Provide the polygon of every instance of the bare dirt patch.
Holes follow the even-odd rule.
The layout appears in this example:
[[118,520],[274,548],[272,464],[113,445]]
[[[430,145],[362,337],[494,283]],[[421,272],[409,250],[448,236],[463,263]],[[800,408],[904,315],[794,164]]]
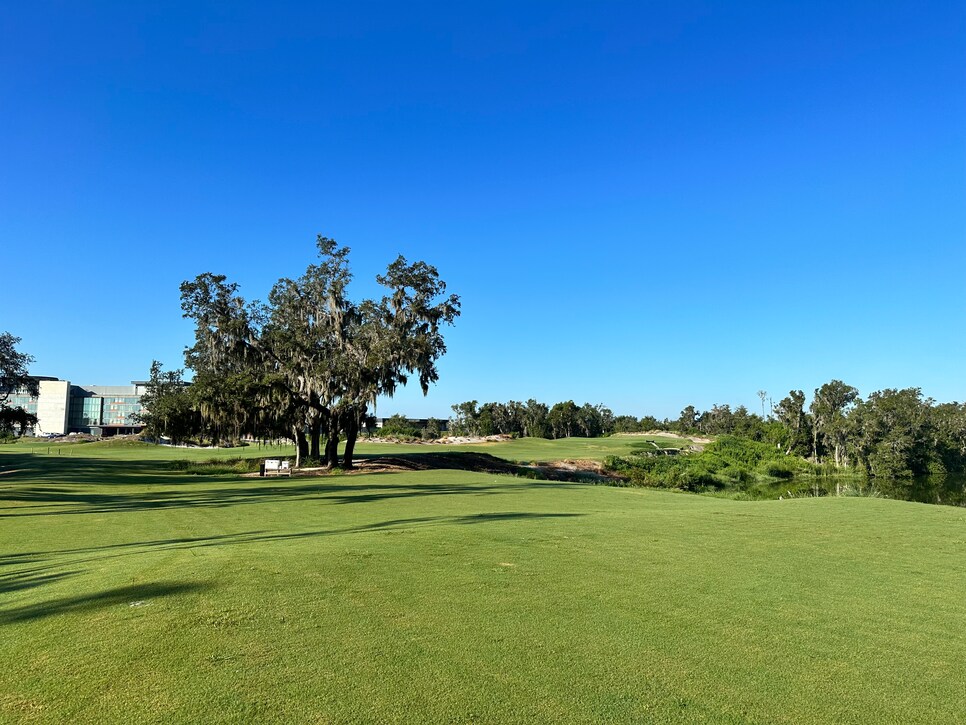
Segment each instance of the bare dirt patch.
[[503,434],[483,436],[448,436],[437,439],[424,440],[420,439],[387,437],[386,438],[378,437],[367,439],[367,442],[373,442],[393,444],[416,445],[437,446],[486,443],[491,442],[501,442],[512,440],[514,436]]

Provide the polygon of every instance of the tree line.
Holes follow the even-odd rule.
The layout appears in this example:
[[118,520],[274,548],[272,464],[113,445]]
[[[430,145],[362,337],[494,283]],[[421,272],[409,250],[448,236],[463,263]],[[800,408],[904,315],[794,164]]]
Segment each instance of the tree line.
[[463,402],[452,406],[453,416],[450,421],[450,430],[454,435],[483,436],[500,434],[552,439],[572,437],[597,437],[623,432],[636,432],[654,429],[662,424],[650,415],[640,419],[627,415],[615,416],[611,410],[602,404],[595,405],[588,403],[579,406],[572,400],[559,402],[551,406],[530,398],[526,403],[517,401],[479,403],[475,400]]
[[[379,395],[389,396],[414,375],[425,393],[438,376],[435,362],[446,350],[441,330],[459,316],[459,298],[445,295],[445,284],[431,265],[398,258],[376,280],[389,291],[380,298],[354,301],[348,297],[349,249],[319,235],[316,243],[320,260],[297,279],[279,279],[266,302],[247,302],[224,276],[207,273],[181,284],[182,310],[195,324],[195,344],[186,350],[186,365],[194,372],[191,385],[184,383],[184,369],[165,371],[160,362],[153,362],[142,417],[149,435],[183,441],[191,439],[221,443],[247,437],[266,439],[288,438],[295,442],[299,460],[314,458],[330,466],[340,465],[338,446],[343,435],[347,442],[341,464],[350,468],[358,433],[374,424],[368,411]],[[605,405],[564,401],[550,406],[535,400],[482,403],[474,400],[454,405],[449,431],[456,435],[511,435],[548,438],[587,437],[662,429],[689,435],[733,436],[769,444],[779,451],[837,470],[852,470],[872,476],[899,477],[966,472],[966,403],[938,403],[915,388],[877,390],[863,400],[856,388],[834,379],[816,389],[808,406],[803,390],[792,390],[765,414],[763,390],[761,417],[743,406],[716,404],[704,412],[687,405],[676,420],[616,415]],[[16,391],[37,395],[37,380],[27,373],[32,357],[16,349],[20,339],[7,332],[0,334],[0,436],[27,431],[37,420],[22,408],[6,405]],[[398,433],[411,433],[398,415]]]
[[716,405],[703,413],[688,405],[677,420],[669,422],[669,429],[691,434],[730,435],[771,443],[788,455],[795,455],[835,470],[851,470],[875,477],[903,477],[966,472],[966,404],[938,402],[922,395],[921,388],[887,389],[873,392],[863,400],[856,388],[839,380],[832,380],[816,389],[809,404],[803,390],[794,390],[772,407],[772,413],[766,419],[750,412],[742,406],[732,411],[728,405]]
[[797,456],[833,470],[848,470],[880,477],[903,477],[966,472],[966,404],[937,402],[923,396],[920,388],[889,389],[873,392],[864,400],[856,388],[836,379],[817,387],[808,405],[803,390],[792,390],[763,416],[750,411],[744,406],[716,404],[704,412],[689,404],[676,419],[659,420],[649,414],[639,418],[628,415],[615,416],[605,405],[577,405],[571,400],[549,406],[536,400],[483,403],[473,400],[452,406],[451,432],[458,435],[506,434],[541,438],[590,437],[661,429],[686,435],[731,436],[769,444],[786,455]]

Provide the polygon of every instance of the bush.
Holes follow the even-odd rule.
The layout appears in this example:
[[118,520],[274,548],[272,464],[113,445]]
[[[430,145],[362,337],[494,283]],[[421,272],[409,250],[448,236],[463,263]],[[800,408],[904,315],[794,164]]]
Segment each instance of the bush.
[[759,470],[765,475],[770,477],[782,479],[789,479],[793,478],[796,472],[796,468],[787,461],[775,460],[764,462]]
[[375,432],[378,437],[392,438],[421,439],[423,436],[423,431],[414,425],[402,415],[396,413],[383,423],[382,427]]
[[747,492],[756,478],[755,472],[774,478],[789,479],[796,473],[810,471],[811,465],[801,459],[786,455],[774,445],[732,436],[723,436],[705,448],[703,452],[673,456],[653,455],[654,448],[644,449],[624,457],[610,457],[605,464],[608,469],[628,478],[633,485],[675,488],[692,491],[730,487]]
[[223,459],[212,459],[201,461],[180,460],[172,462],[172,467],[177,470],[192,474],[201,475],[234,474],[259,472],[263,459],[253,458],[244,458],[236,457]]
[[736,484],[742,487],[752,481],[754,477],[751,470],[741,465],[729,465],[719,471],[718,478],[730,484]]

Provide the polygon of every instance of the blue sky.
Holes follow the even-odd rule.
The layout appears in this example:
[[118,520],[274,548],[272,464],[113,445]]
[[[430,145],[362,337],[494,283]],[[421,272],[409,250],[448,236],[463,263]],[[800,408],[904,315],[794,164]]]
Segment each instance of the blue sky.
[[380,405],[380,414],[447,415],[451,404],[470,399],[603,402],[619,413],[675,417],[684,405],[741,404],[760,411],[759,388],[775,398],[837,378],[869,391],[915,385],[937,400],[963,400],[966,306],[966,7],[961,2],[659,3],[194,3],[13,3],[0,8],[0,238],[5,270],[1,328],[23,338],[21,348],[37,357],[32,370],[86,384],[121,383],[146,376],[152,358],[178,368],[192,329],[180,316],[178,284],[205,271],[227,274],[248,297],[264,297],[275,278],[297,275],[312,259],[317,232],[352,247],[357,297],[375,293],[373,277],[399,253],[434,264],[463,303],[463,316],[448,333],[440,382],[425,399],[415,387]]

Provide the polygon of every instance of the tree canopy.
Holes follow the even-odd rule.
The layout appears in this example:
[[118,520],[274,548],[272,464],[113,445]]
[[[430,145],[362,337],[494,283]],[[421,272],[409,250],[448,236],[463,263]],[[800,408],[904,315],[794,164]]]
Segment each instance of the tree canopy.
[[8,332],[2,332],[0,336],[0,405],[6,403],[12,395],[19,391],[23,390],[32,395],[38,395],[38,382],[29,375],[28,368],[35,358],[17,350],[17,345],[21,342],[21,338],[15,336]]
[[17,346],[22,339],[4,331],[0,336],[0,435],[12,435],[15,430],[22,433],[37,423],[37,418],[21,407],[9,407],[8,403],[12,395],[21,392],[36,396],[40,390],[37,380],[29,375],[28,367],[35,359],[28,354],[18,351]]
[[347,440],[343,465],[351,468],[355,441],[369,411],[379,396],[391,396],[414,375],[424,394],[438,378],[437,361],[446,351],[442,330],[460,315],[459,297],[445,294],[447,288],[434,267],[422,261],[410,263],[400,254],[376,280],[387,291],[381,298],[353,301],[347,293],[350,280],[349,249],[322,235],[317,238],[318,263],[309,265],[298,279],[282,278],[275,283],[266,302],[247,302],[225,276],[205,273],[180,285],[184,316],[195,321],[195,344],[186,351],[186,364],[208,388],[229,378],[245,385],[246,410],[228,411],[229,399],[209,401],[206,417],[221,415],[242,423],[239,428],[285,428],[298,447],[299,457],[319,458],[331,466],[339,465],[338,445],[343,434]]

